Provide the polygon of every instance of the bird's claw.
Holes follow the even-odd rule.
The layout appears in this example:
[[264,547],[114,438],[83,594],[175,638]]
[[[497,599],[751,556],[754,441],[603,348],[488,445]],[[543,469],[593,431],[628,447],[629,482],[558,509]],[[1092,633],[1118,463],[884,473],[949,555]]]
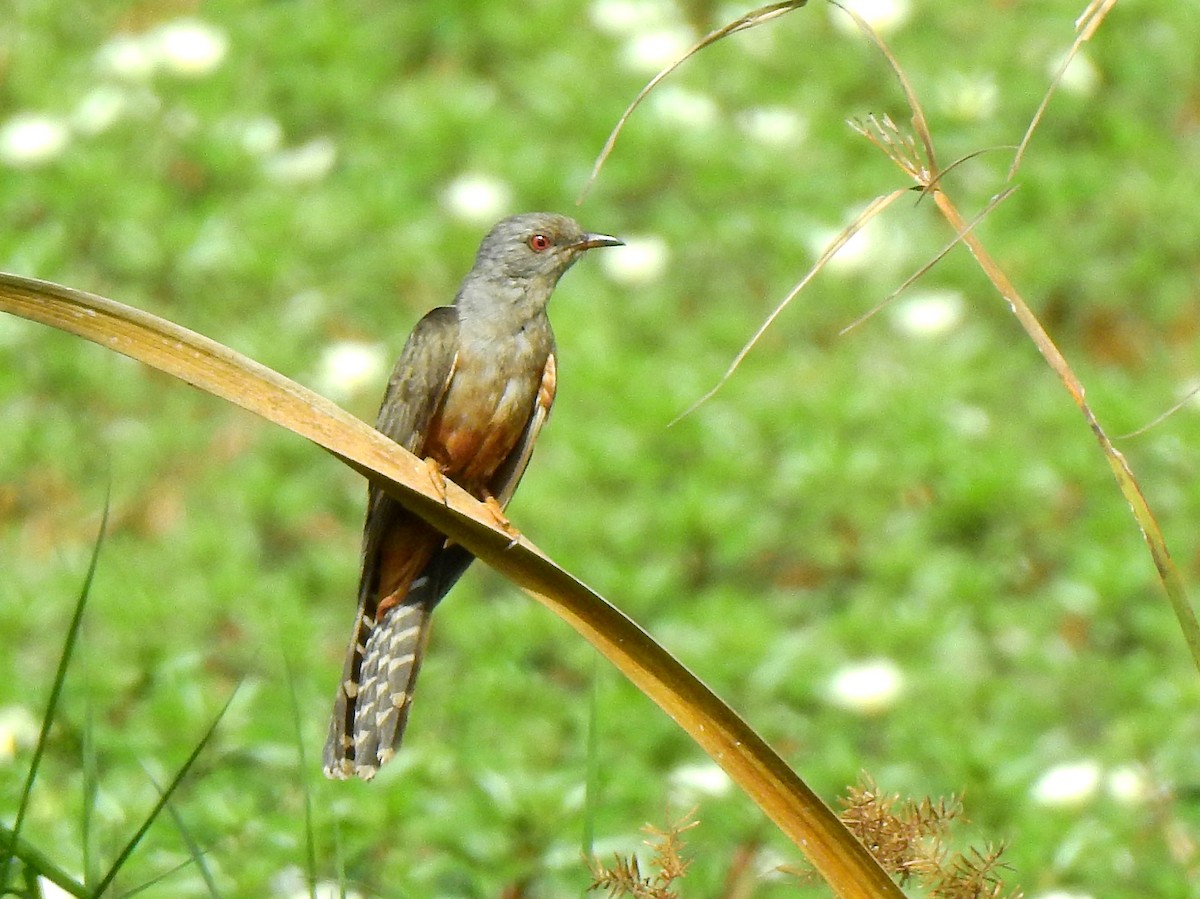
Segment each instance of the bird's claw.
[[489,493],[484,496],[483,501],[498,527],[506,533],[511,539],[506,549],[511,549],[518,544],[521,534],[506,516],[498,500]]
[[448,496],[445,476],[439,463],[433,457],[429,457],[424,460],[427,472],[435,490],[444,505],[448,505]]

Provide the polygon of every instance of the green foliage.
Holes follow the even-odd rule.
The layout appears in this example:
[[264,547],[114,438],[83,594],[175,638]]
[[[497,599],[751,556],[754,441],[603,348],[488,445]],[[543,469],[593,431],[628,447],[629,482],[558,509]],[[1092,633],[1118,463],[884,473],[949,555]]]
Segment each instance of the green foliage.
[[[965,254],[956,250],[915,289],[949,291],[957,323],[932,335],[904,325],[920,297],[906,298],[843,338],[837,332],[923,263],[948,237],[937,216],[917,202],[892,208],[863,265],[826,272],[796,301],[720,394],[672,428],[665,425],[715,382],[746,338],[861,203],[898,185],[891,165],[843,124],[850,116],[903,112],[902,99],[873,50],[836,27],[829,7],[817,4],[697,55],[633,118],[579,216],[590,228],[661,238],[670,250],[663,276],[629,284],[588,260],[567,277],[552,309],[562,357],[559,405],[511,512],[514,522],[557,560],[621,604],[730,701],[830,798],[866,769],[885,791],[918,796],[962,792],[980,842],[1006,843],[1012,883],[1114,896],[1175,895],[1195,878],[1200,688],[1129,513],[1077,412]],[[562,894],[588,884],[576,849],[583,818],[593,653],[555,620],[484,569],[472,572],[440,610],[405,752],[371,785],[313,782],[352,608],[362,484],[308,446],[111,354],[23,322],[0,318],[0,708],[43,709],[75,592],[111,484],[111,532],[22,837],[74,872],[112,858],[159,796],[143,770],[175,771],[235,684],[244,684],[174,808],[185,828],[155,825],[120,877],[132,886],[189,863],[146,895],[210,895],[285,895],[298,870],[370,895]],[[229,42],[222,62],[205,76],[115,74],[102,49],[176,19],[180,5],[19,1],[0,15],[0,124],[29,111],[71,123],[65,151],[40,166],[0,169],[0,267],[90,289],[168,316],[320,388],[331,344],[382,341],[392,356],[422,311],[450,298],[485,225],[450,213],[445,192],[462,174],[482,173],[507,187],[505,212],[544,207],[568,211],[614,119],[652,72],[626,64],[631,39],[596,23],[603,4],[204,3],[197,12]],[[1116,435],[1152,420],[1194,379],[1200,224],[1193,211],[1200,29],[1179,4],[1148,0],[1116,9],[1087,48],[1098,86],[1055,96],[1009,198],[979,231],[1076,367],[1105,426]],[[943,159],[1019,140],[1082,4],[964,5],[930,0],[888,39],[926,104]],[[588,804],[598,857],[635,850],[640,822],[700,803],[684,892],[713,895],[743,849],[764,872],[793,858],[744,799],[678,776],[700,760],[689,740],[627,685],[604,672],[594,690],[599,800]],[[1186,577],[1197,573],[1197,420],[1188,408],[1144,436],[1123,442]],[[1031,790],[1050,767],[1082,759],[1145,778],[1145,797],[1100,788],[1071,807],[1039,805]],[[906,686],[891,709],[863,717],[828,701],[831,678],[848,663],[890,657]],[[950,178],[964,206],[1000,191],[1011,154],[999,149],[966,162]],[[642,28],[715,27],[710,4],[629,4]],[[18,742],[16,762],[0,757],[0,823],[11,824],[31,747]],[[777,144],[750,136],[761,108],[798,114],[799,131]],[[384,374],[334,398],[371,417]],[[96,842],[85,854],[77,824],[90,802]],[[295,689],[308,769],[301,769],[289,689]],[[793,895],[796,883],[765,878],[755,895]],[[103,102],[120,104],[113,123],[95,128]]]

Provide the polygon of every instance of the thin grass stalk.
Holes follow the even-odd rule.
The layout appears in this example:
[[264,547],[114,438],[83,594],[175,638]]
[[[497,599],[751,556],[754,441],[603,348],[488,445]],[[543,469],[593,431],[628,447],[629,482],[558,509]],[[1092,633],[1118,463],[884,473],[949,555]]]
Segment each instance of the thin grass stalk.
[[[214,899],[221,899],[222,895],[217,885],[214,877],[204,857],[205,851],[200,848],[199,844],[187,826],[182,816],[172,803],[167,802],[165,808],[173,823],[187,847],[191,859],[197,867],[204,882],[209,895]],[[147,774],[160,795],[164,792],[147,769]]]
[[93,895],[99,897],[109,888],[119,872],[178,789],[196,761],[213,736],[218,725],[227,711],[236,693],[236,688],[230,695],[203,735],[165,789],[160,791],[159,798],[138,829],[114,859],[108,870],[95,889]]
[[295,670],[281,638],[280,648],[288,690],[289,706],[296,740],[299,765],[299,774],[304,795],[305,829],[305,866],[310,898],[317,899],[317,884],[318,878],[317,867],[316,834],[312,784],[309,769],[303,729],[303,718],[297,693]]
[[[70,895],[84,899],[92,896],[93,892],[85,885],[79,882],[47,855],[15,834],[13,830],[0,824],[0,853],[3,857],[20,859],[23,865],[26,882],[36,885],[38,877],[44,878]],[[12,886],[6,886],[0,897],[14,895]]]
[[984,272],[1007,303],[1026,332],[1073,399],[1098,442],[1116,481],[1140,529],[1195,664],[1200,670],[1200,625],[1188,599],[1182,578],[1172,559],[1160,527],[1124,455],[1115,447],[1085,399],[1085,388],[1034,314],[975,234],[965,230],[965,221],[949,197],[941,189],[933,192],[935,202],[951,227],[962,233],[962,239]]
[[[100,550],[104,540],[110,508],[110,495],[106,493],[102,517],[83,584],[68,626],[46,709],[25,781],[23,785],[16,816],[11,831],[10,845],[14,848],[22,844],[19,839],[33,789],[48,740],[49,732],[55,719],[67,672],[73,654],[88,598],[97,568]],[[16,855],[15,851],[5,854],[0,861],[0,897],[8,890],[11,864]]]
[[[1093,433],[1142,533],[1195,665],[1200,671],[1200,624],[1187,598],[1183,581],[1170,555],[1163,534],[1125,457],[1116,449],[1086,401],[1084,387],[1042,325],[973,232],[946,193],[937,185],[941,177],[934,160],[932,136],[918,99],[903,68],[884,40],[859,15],[849,13],[877,46],[902,87],[912,115],[913,125],[928,155],[922,160],[912,154],[913,140],[898,129],[888,117],[868,119],[871,127],[855,126],[858,131],[880,149],[927,194],[932,195],[941,213],[968,249],[1006,302],[1045,360],[1063,383]],[[1079,42],[1091,38],[1116,0],[1092,0],[1077,24],[1080,34]]]

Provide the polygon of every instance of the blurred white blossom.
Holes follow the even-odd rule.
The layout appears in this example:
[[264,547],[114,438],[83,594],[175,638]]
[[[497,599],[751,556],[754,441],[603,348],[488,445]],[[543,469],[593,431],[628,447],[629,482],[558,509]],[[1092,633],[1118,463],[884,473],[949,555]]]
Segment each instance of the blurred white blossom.
[[225,33],[215,26],[195,18],[183,18],[168,21],[142,33],[117,35],[101,46],[96,55],[97,66],[103,73],[132,81],[147,80],[159,71],[181,77],[200,77],[210,74],[218,68],[228,54],[229,40]]
[[[880,267],[886,262],[894,261],[904,248],[904,238],[882,216],[875,216],[861,226],[827,263],[824,270],[830,274],[853,274]],[[814,231],[810,240],[810,247],[815,256],[820,256],[838,237],[844,228],[820,228]],[[847,223],[853,220],[862,210],[849,210],[846,216]]]
[[348,398],[365,389],[378,389],[384,381],[387,371],[387,358],[382,344],[346,340],[334,343],[326,347],[321,354],[317,376],[317,390],[335,400]]
[[1154,783],[1142,767],[1135,765],[1121,765],[1110,770],[1106,779],[1107,790],[1112,799],[1127,805],[1141,804],[1152,798],[1156,792]]
[[962,320],[964,303],[960,293],[952,290],[927,290],[893,302],[890,311],[890,318],[896,330],[908,336],[931,338],[942,336],[956,328]]
[[[895,31],[907,21],[911,13],[909,0],[842,0],[843,5],[867,22],[879,34],[886,35]],[[844,33],[857,36],[861,34],[856,22],[842,11],[831,5],[828,10],[835,26]]]
[[351,889],[343,889],[343,885],[334,881],[319,881],[310,888],[308,879],[298,866],[292,866],[283,869],[271,879],[271,894],[282,899],[340,899],[364,899],[362,892]]
[[85,93],[76,106],[71,115],[72,128],[83,134],[92,135],[105,131],[127,114],[130,108],[130,98],[126,91],[111,84],[99,84]]
[[962,121],[980,121],[991,117],[995,112],[998,103],[999,91],[995,78],[991,73],[970,75],[958,73],[948,75],[939,85],[938,95],[941,106],[950,115]]
[[677,24],[639,33],[632,36],[627,40],[622,53],[622,60],[629,69],[647,74],[655,73],[680,59],[696,42],[696,35],[687,25]]
[[444,189],[441,197],[443,205],[451,215],[463,222],[481,226],[490,226],[510,208],[512,202],[511,191],[506,183],[490,175],[470,171],[457,177]]
[[760,143],[771,146],[792,146],[804,139],[807,128],[806,122],[803,117],[788,106],[763,106],[746,110],[738,116],[738,124],[749,137]]
[[623,37],[678,21],[678,9],[668,0],[595,0],[588,9],[592,23],[600,30],[614,36]]
[[1056,765],[1044,772],[1031,789],[1032,798],[1038,804],[1050,807],[1072,808],[1082,806],[1095,797],[1101,782],[1102,768],[1097,761],[1090,759]]
[[837,707],[864,715],[878,714],[894,706],[905,688],[904,675],[898,665],[890,659],[882,658],[847,665],[835,673],[828,684],[825,693],[827,700]]
[[25,112],[16,114],[0,125],[0,162],[15,168],[32,168],[49,162],[63,154],[70,140],[71,132],[66,122],[62,119],[42,114]]
[[600,256],[601,268],[612,280],[629,285],[645,284],[658,280],[664,273],[669,256],[669,250],[665,241],[656,235],[631,235],[623,238],[626,245],[608,250]]
[[690,128],[703,128],[712,125],[718,117],[718,108],[716,102],[708,95],[675,85],[666,84],[657,90],[648,97],[648,105],[652,113],[669,124]]
[[730,793],[733,783],[728,774],[712,761],[679,765],[668,774],[668,778],[673,800],[683,805],[694,804],[697,800],[709,797],[721,797]]
[[[1089,96],[1095,93],[1100,81],[1100,73],[1085,51],[1081,49],[1071,60],[1068,64],[1059,83],[1060,88],[1068,93],[1083,96]],[[1051,76],[1055,75],[1061,66],[1064,57],[1060,56],[1052,61],[1047,67],[1047,74]]]
[[211,24],[196,19],[184,18],[167,22],[148,32],[146,36],[161,67],[172,74],[185,77],[198,77],[209,74],[217,69],[227,54],[229,43],[225,33]]
[[965,437],[978,439],[988,436],[992,428],[992,417],[984,407],[968,404],[954,404],[949,407],[945,416],[948,423],[956,432]]
[[154,51],[140,35],[121,34],[113,37],[100,47],[96,55],[96,63],[103,73],[130,80],[145,80],[154,74],[157,64]]
[[284,134],[282,127],[276,120],[267,116],[261,116],[252,119],[242,124],[240,130],[240,143],[245,151],[256,156],[263,156],[275,152],[282,146]]
[[11,705],[0,708],[0,764],[8,762],[14,759],[19,748],[32,745],[36,741],[39,730],[38,723],[30,712],[22,706]]
[[266,177],[275,182],[294,185],[315,183],[326,177],[333,168],[337,158],[337,149],[332,139],[325,137],[318,137],[298,146],[281,149],[264,158],[262,168]]

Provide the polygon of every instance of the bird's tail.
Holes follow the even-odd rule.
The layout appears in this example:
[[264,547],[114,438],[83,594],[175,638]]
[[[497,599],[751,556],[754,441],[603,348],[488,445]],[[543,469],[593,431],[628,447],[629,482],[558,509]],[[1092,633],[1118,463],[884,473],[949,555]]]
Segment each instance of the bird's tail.
[[345,779],[355,775],[367,781],[394,755],[403,734],[411,706],[412,694],[428,637],[431,607],[423,590],[413,589],[405,600],[388,609],[378,623],[364,608],[358,616],[341,684],[338,690],[328,738],[324,752],[324,773],[331,778]]

